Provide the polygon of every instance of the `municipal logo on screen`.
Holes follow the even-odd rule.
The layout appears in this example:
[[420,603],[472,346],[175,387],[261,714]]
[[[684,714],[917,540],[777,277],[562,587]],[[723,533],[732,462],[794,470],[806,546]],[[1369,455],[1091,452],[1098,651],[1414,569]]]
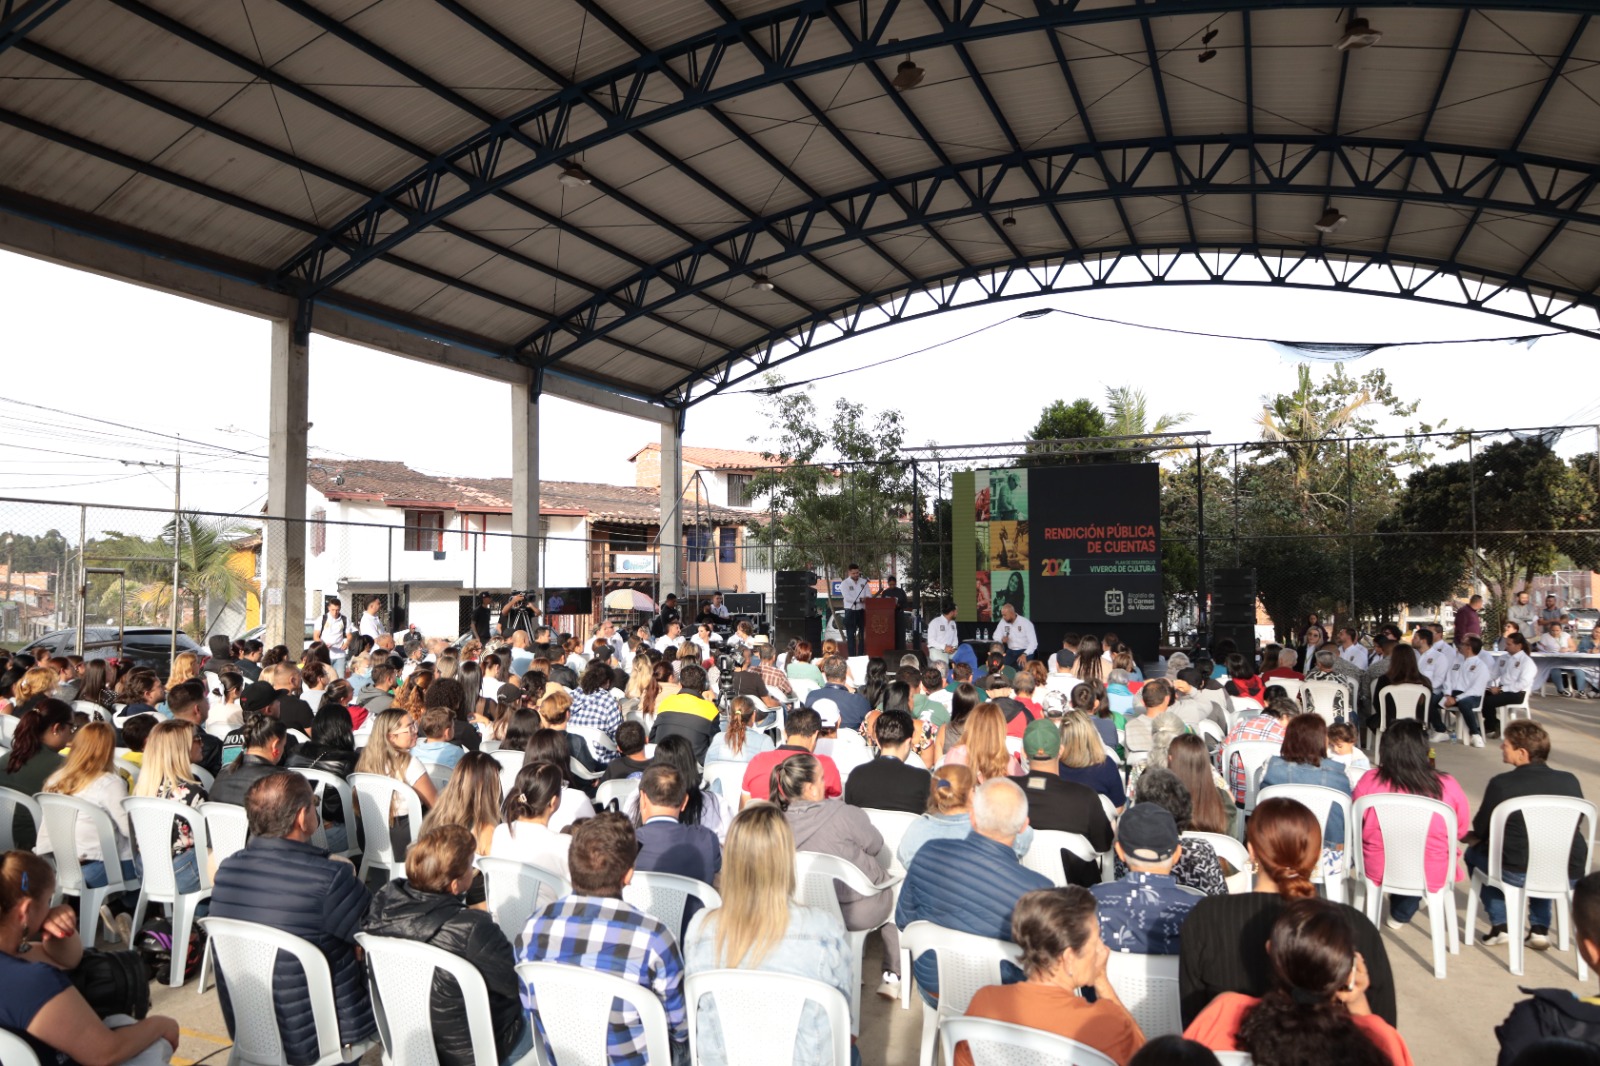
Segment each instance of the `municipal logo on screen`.
[[1125,597],[1121,590],[1112,589],[1105,592],[1104,597],[1104,613],[1108,616],[1121,616],[1125,610]]

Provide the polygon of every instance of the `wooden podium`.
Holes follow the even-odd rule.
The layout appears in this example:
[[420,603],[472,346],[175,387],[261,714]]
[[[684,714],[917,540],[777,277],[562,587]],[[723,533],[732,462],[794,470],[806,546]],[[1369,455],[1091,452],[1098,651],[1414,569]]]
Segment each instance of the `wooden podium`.
[[865,611],[864,626],[864,649],[867,656],[883,656],[895,650],[898,643],[896,627],[897,600],[887,597],[865,597],[862,602]]

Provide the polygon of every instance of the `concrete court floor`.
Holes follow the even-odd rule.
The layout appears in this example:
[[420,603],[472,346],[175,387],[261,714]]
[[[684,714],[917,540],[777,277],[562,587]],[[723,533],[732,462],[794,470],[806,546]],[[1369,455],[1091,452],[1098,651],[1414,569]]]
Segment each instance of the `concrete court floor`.
[[[1507,969],[1507,949],[1462,944],[1461,954],[1448,956],[1446,980],[1433,978],[1426,912],[1420,913],[1407,930],[1382,930],[1397,980],[1400,1030],[1418,1066],[1457,1066],[1494,1062],[1499,1049],[1493,1031],[1521,996],[1517,987],[1561,987],[1594,995],[1600,983],[1593,975],[1586,987],[1578,982],[1573,952],[1526,952],[1526,975],[1515,978]],[[1552,766],[1576,773],[1591,800],[1600,794],[1600,702],[1535,697],[1535,718],[1552,733]],[[180,990],[152,985],[152,1011],[175,1016],[183,1029],[183,1043],[173,1061],[181,1066],[200,1061],[226,1063],[226,1031],[214,992],[198,996],[193,979]],[[871,980],[865,1001],[860,1046],[865,1066],[917,1066],[921,1020],[917,997],[907,1012],[870,994]],[[1438,766],[1457,777],[1475,808],[1489,778],[1505,769],[1493,741],[1483,750],[1437,745]],[[873,935],[866,944],[866,973],[877,974],[881,943]],[[1456,886],[1458,922],[1465,919],[1465,884]],[[376,1049],[363,1062],[378,1063]]]

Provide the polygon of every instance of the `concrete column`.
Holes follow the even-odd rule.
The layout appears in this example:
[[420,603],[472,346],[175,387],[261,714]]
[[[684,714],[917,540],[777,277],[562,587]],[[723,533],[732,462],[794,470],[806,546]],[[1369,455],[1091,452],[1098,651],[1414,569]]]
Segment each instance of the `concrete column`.
[[304,643],[304,620],[311,611],[306,602],[306,492],[308,408],[308,336],[297,336],[294,321],[276,318],[272,322],[270,374],[268,521],[265,530],[265,578],[262,596],[267,645],[284,644],[297,659]]
[[680,426],[675,417],[661,423],[660,448],[660,474],[659,599],[664,599],[668,593],[681,593],[684,557],[683,548],[683,514],[682,439]]
[[511,580],[513,590],[541,589],[541,556],[538,538],[540,526],[539,418],[538,396],[529,381],[511,384],[513,488],[511,523],[513,530]]

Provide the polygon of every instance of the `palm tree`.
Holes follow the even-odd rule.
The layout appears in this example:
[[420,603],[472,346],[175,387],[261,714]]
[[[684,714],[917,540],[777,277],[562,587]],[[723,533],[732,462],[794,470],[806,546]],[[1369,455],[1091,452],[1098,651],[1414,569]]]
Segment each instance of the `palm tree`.
[[1271,399],[1263,398],[1263,407],[1256,420],[1266,441],[1282,443],[1291,462],[1292,484],[1304,511],[1309,505],[1314,474],[1323,461],[1338,450],[1338,444],[1330,439],[1340,437],[1373,398],[1369,390],[1363,389],[1347,403],[1340,406],[1331,406],[1317,397],[1309,366],[1303,363],[1298,366],[1297,386],[1292,393]]
[[[191,597],[193,625],[196,632],[204,632],[203,616],[204,604],[211,600],[226,604],[242,598],[255,588],[254,581],[236,570],[233,561],[238,551],[233,543],[257,532],[250,527],[186,512],[181,515],[178,561],[179,594]],[[169,570],[164,579],[147,583],[138,590],[135,599],[144,614],[167,618],[173,595]],[[168,520],[159,539],[170,551],[174,541],[175,522]]]
[[[1151,419],[1148,399],[1142,390],[1131,386],[1107,387],[1105,406],[1105,435],[1115,437],[1138,438],[1171,432],[1179,428],[1193,416],[1188,412],[1163,414]],[[1182,449],[1169,448],[1159,449],[1152,447],[1150,457],[1157,459]],[[1135,440],[1129,443],[1137,448],[1145,442]]]

